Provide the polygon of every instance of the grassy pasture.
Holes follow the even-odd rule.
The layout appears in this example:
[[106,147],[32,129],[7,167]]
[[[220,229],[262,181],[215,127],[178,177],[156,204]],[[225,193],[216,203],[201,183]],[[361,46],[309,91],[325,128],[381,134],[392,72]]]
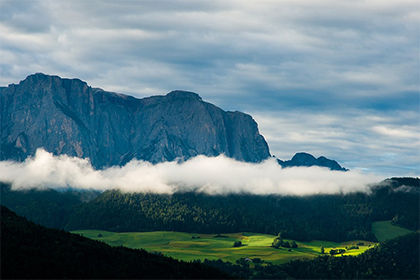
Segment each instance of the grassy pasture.
[[[79,231],[71,231],[89,238],[102,241],[113,246],[124,246],[132,248],[143,248],[150,252],[160,252],[167,256],[186,261],[191,261],[197,259],[206,259],[215,260],[220,259],[234,263],[237,259],[244,258],[258,258],[276,264],[284,263],[294,259],[303,258],[310,258],[320,255],[320,249],[323,245],[326,254],[331,249],[335,249],[344,248],[349,245],[358,243],[359,241],[340,243],[325,241],[300,242],[296,241],[298,248],[289,249],[285,248],[275,249],[270,246],[275,236],[266,234],[246,233],[222,234],[223,237],[217,237],[213,234],[196,234],[177,232],[160,231],[158,232],[130,232],[118,233],[99,230],[77,230]],[[364,241],[360,242],[364,242],[365,246],[359,246],[359,249],[350,250],[343,255],[358,255],[370,247],[367,246],[375,243]],[[233,242],[239,240],[244,244],[240,247],[233,247]],[[103,237],[97,237],[100,233]],[[289,242],[292,240],[284,239]]]
[[379,242],[382,242],[388,239],[391,239],[413,232],[413,231],[400,227],[392,225],[390,221],[380,221],[378,222],[374,222],[372,225],[372,231],[374,235],[375,235]]

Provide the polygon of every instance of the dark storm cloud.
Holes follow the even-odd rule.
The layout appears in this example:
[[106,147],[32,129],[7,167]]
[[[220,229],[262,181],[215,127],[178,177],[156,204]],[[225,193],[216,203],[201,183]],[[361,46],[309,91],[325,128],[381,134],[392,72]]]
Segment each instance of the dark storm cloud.
[[[371,0],[367,1],[160,1],[7,1],[1,0],[0,64],[0,85],[18,82],[31,73],[40,72],[67,77],[78,77],[93,86],[141,97],[166,93],[177,88],[197,92],[206,100],[228,110],[239,110],[254,114],[263,114],[280,124],[295,123],[294,119],[284,120],[284,116],[302,115],[307,119],[313,119],[320,114],[334,118],[336,123],[345,123],[357,115],[358,119],[369,119],[372,127],[379,125],[394,129],[392,121],[398,119],[414,133],[418,133],[418,124],[404,124],[403,112],[419,119],[419,7],[417,1]],[[300,150],[346,159],[328,151],[342,148],[312,143],[310,138],[300,141],[301,149],[289,141],[284,147],[269,142],[273,154],[287,154]],[[353,125],[346,136],[359,137],[360,141],[374,142],[376,134],[364,126]],[[413,159],[405,160],[414,151],[405,146],[392,152],[396,165]],[[259,125],[266,134],[277,129],[275,122],[264,122]],[[358,159],[351,166],[369,165],[373,170],[375,164],[366,159]],[[303,134],[318,124],[314,120],[309,126],[297,125]],[[372,115],[387,116],[388,123],[377,123],[377,119],[370,119]],[[317,130],[325,130],[320,136],[329,138],[330,128],[321,125]],[[391,160],[384,160],[387,170],[394,168]],[[362,154],[367,150],[355,145],[356,154]],[[383,147],[391,147],[389,138],[384,137]],[[382,154],[378,146],[374,146],[370,153]],[[378,162],[377,169],[385,170],[383,165]]]

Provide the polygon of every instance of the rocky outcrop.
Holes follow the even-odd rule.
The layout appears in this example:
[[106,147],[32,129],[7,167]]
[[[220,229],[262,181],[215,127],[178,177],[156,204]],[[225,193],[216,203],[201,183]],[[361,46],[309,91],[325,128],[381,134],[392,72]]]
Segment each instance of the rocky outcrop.
[[342,171],[347,171],[347,169],[343,167],[342,167],[334,160],[327,159],[327,158],[323,156],[316,158],[312,155],[307,153],[301,152],[302,153],[297,153],[293,156],[291,160],[283,161],[279,159],[277,159],[277,160],[282,167],[290,167],[307,166],[305,167],[316,166],[326,167],[331,170]]
[[186,159],[199,155],[216,156],[222,154],[240,161],[259,162],[270,157],[268,146],[251,116],[240,112],[227,112],[209,103],[205,102],[196,93],[181,91],[174,91],[164,96],[156,96],[140,99],[91,87],[79,79],[63,79],[57,76],[51,76],[38,73],[28,77],[19,83],[0,88],[1,130],[1,160],[10,159],[21,161],[34,154],[37,148],[42,148],[57,155],[63,154],[91,159],[92,165],[98,168],[115,165],[122,165],[134,158],[154,162],[171,161],[177,158]]

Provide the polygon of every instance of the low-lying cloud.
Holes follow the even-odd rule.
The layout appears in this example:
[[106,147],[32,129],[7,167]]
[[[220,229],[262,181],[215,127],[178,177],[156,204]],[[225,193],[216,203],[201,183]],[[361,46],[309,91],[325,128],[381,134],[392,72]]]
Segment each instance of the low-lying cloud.
[[54,156],[42,149],[38,149],[35,156],[27,159],[23,162],[0,161],[0,181],[12,184],[12,190],[22,190],[34,188],[41,189],[45,188],[62,189],[66,188],[103,190],[118,189],[124,192],[133,192],[172,193],[179,191],[194,191],[212,194],[246,193],[255,194],[307,195],[318,194],[347,193],[357,191],[369,191],[368,185],[384,179],[376,175],[362,173],[358,171],[339,172],[319,167],[304,167],[282,168],[277,163],[275,159],[271,158],[259,164],[240,162],[224,156],[212,157],[198,156],[182,163],[174,162],[165,162],[154,165],[148,162],[133,160],[122,167],[116,166],[101,170],[95,170],[88,160],[64,155]]

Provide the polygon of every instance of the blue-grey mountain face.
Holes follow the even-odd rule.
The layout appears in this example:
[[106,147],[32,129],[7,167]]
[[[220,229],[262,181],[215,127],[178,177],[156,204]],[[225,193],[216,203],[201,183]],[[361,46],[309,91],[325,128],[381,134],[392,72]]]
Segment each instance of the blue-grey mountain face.
[[347,169],[343,167],[340,166],[335,160],[331,160],[324,157],[323,156],[316,158],[312,155],[307,153],[301,152],[302,153],[297,153],[293,156],[291,160],[283,161],[278,159],[279,164],[283,167],[306,166],[308,167],[313,166],[317,166],[326,167],[332,170],[341,171],[347,171]]
[[57,76],[49,76],[40,73],[29,76],[18,84],[0,88],[1,160],[10,159],[21,161],[34,154],[37,148],[42,148],[57,155],[63,154],[90,159],[94,167],[99,168],[115,165],[122,165],[134,158],[154,162],[171,161],[179,157],[185,159],[199,155],[216,156],[222,154],[240,161],[259,162],[270,157],[269,148],[263,136],[259,134],[257,125],[250,115],[239,112],[227,112],[204,101],[195,93],[180,91],[175,91],[163,96],[157,96],[141,99],[92,88],[79,79],[63,79]]

